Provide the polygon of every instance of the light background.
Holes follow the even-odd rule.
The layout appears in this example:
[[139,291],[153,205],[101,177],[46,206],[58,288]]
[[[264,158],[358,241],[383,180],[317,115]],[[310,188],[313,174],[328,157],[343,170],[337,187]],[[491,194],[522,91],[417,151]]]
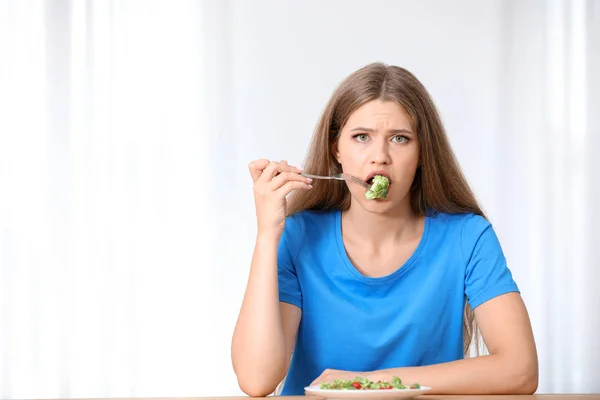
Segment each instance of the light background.
[[438,105],[460,163],[497,232],[532,318],[540,357],[540,393],[600,392],[600,312],[599,213],[600,59],[600,0],[317,1],[167,0],[0,0],[0,398],[240,395],[230,361],[230,341],[246,282],[255,231],[254,207],[247,165],[250,160],[265,157],[300,164],[320,113],[335,86],[352,71],[375,60],[407,67],[425,84]]

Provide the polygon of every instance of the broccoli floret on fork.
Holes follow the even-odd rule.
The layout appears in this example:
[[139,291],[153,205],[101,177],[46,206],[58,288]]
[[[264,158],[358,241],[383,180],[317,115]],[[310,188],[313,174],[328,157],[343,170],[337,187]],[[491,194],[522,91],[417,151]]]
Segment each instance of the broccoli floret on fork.
[[373,199],[385,199],[388,193],[388,190],[390,183],[389,179],[386,176],[376,175],[373,179],[373,183],[370,189],[365,194],[366,198],[370,200]]

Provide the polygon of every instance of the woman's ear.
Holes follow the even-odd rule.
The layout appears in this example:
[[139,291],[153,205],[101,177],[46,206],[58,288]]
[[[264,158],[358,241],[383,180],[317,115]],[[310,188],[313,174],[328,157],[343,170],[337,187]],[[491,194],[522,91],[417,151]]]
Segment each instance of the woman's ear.
[[333,144],[332,149],[332,153],[337,162],[341,165],[341,159],[339,153],[337,142],[337,141]]

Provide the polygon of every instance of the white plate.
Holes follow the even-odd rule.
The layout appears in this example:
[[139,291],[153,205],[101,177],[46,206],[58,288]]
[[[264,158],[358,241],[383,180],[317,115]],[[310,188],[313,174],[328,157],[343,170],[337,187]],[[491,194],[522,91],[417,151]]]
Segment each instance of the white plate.
[[432,388],[423,386],[419,389],[396,389],[374,390],[346,390],[324,389],[320,389],[319,386],[304,387],[306,395],[318,396],[318,397],[330,399],[389,399],[405,399],[410,398],[424,394]]

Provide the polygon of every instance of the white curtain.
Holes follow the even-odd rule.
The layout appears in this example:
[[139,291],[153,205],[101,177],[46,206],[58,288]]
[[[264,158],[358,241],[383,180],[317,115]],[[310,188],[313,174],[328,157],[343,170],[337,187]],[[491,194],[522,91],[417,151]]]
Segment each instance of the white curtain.
[[599,236],[596,231],[600,218],[595,208],[599,200],[600,166],[596,153],[600,150],[598,135],[600,131],[599,96],[600,2],[577,0],[572,1],[550,0],[544,1],[509,2],[505,4],[504,25],[504,63],[500,77],[503,96],[495,143],[497,147],[495,175],[497,201],[507,201],[497,205],[493,217],[502,234],[503,244],[513,265],[521,266],[519,277],[534,327],[539,353],[541,390],[549,392],[600,392],[598,378],[600,369],[600,292],[600,263],[598,259]]
[[214,316],[206,300],[216,288],[205,268],[213,257],[210,233],[213,229],[210,208],[211,198],[218,194],[218,180],[208,172],[210,135],[206,134],[201,9],[197,1],[17,1],[0,1],[0,349],[0,398],[161,395],[181,395],[199,390],[212,367],[208,362],[213,331],[207,327]]
[[[600,305],[598,248],[599,204],[600,70],[600,4],[596,0],[422,1],[375,2],[315,1],[119,0],[0,0],[0,398],[144,396],[211,396],[240,394],[229,361],[229,342],[244,289],[253,244],[255,221],[247,164],[250,159],[266,156],[300,163],[319,111],[335,83],[356,66],[380,59],[404,65],[422,77],[439,104],[461,163],[495,226],[530,312],[540,355],[540,392],[600,392]],[[405,31],[421,33],[401,42],[380,32],[354,28],[362,22],[383,18],[380,30],[391,25],[403,14]],[[468,61],[480,54],[479,65]]]

